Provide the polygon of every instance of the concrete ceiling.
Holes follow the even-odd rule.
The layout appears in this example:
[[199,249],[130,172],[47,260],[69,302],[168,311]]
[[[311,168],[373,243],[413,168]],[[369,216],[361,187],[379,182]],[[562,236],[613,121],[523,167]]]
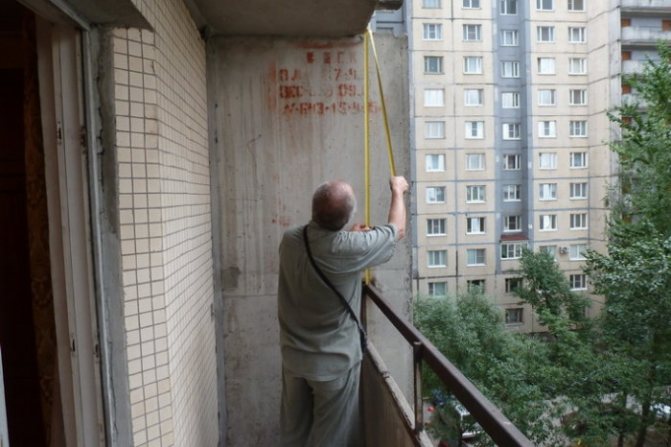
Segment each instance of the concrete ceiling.
[[287,36],[338,37],[359,34],[365,30],[375,8],[379,8],[390,0],[213,0],[187,0],[194,17],[200,26],[207,26],[210,35],[234,36],[270,35]]

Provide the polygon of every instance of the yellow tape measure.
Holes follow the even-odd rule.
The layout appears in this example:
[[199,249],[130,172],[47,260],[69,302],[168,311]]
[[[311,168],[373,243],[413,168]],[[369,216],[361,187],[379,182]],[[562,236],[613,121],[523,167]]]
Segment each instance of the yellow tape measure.
[[[383,120],[385,129],[390,173],[391,177],[396,176],[396,170],[387,111],[383,89],[380,67],[372,32],[369,27],[364,36],[364,168],[365,202],[364,220],[366,226],[370,227],[370,150],[369,104],[370,100],[369,77],[369,44],[372,49],[376,68],[377,80],[383,115]],[[371,273],[369,269],[365,269],[364,278],[365,284],[370,284],[371,278]]]

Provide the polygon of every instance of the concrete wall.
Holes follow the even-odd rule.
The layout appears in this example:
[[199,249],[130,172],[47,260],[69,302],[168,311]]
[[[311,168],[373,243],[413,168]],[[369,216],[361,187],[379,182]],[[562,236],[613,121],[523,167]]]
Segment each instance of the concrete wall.
[[118,396],[130,400],[133,446],[214,446],[218,440],[214,323],[211,311],[214,290],[213,279],[209,154],[207,137],[206,62],[205,46],[184,4],[179,0],[156,2],[137,0],[136,5],[154,30],[116,29],[112,40],[114,140],[118,179],[118,208],[123,277],[123,304],[130,396]]
[[[209,47],[208,75],[211,83],[212,137],[216,150],[219,191],[221,279],[224,308],[224,349],[226,353],[226,393],[228,421],[227,446],[273,445],[277,443],[281,370],[276,311],[276,297],[278,262],[277,249],[283,231],[292,226],[306,223],[309,219],[311,193],[324,179],[341,178],[350,181],[357,191],[359,204],[358,220],[363,220],[363,50],[361,37],[330,41],[224,38],[212,40]],[[377,44],[382,63],[398,171],[407,176],[409,172],[406,69],[406,41],[385,36]],[[371,86],[372,176],[372,222],[385,222],[389,199],[387,162],[379,96]],[[375,273],[385,293],[403,314],[409,315],[410,281],[410,247],[407,241],[399,247],[393,260]],[[383,325],[373,323],[371,327],[372,338],[383,353],[393,357],[392,371],[400,371],[400,383],[407,383],[410,360],[407,350],[395,348]]]

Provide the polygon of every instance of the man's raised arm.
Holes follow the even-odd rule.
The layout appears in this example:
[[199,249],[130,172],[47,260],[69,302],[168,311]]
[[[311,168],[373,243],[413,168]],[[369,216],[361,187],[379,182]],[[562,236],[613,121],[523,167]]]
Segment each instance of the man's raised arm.
[[402,239],[405,235],[406,221],[406,209],[404,201],[404,193],[408,190],[409,186],[407,180],[402,176],[396,176],[391,178],[390,183],[390,187],[392,195],[388,219],[388,223],[395,225],[398,230],[397,239],[398,240]]

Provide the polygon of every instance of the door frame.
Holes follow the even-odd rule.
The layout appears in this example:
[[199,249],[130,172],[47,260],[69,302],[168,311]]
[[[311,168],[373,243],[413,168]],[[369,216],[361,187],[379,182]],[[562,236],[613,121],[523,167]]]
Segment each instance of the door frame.
[[73,26],[48,22],[37,18],[38,46],[38,63],[48,208],[50,249],[60,388],[66,444],[82,446],[105,445],[105,420],[103,414],[97,317],[93,271],[91,221],[88,190],[89,186],[85,136],[86,132],[83,89],[81,32]]

